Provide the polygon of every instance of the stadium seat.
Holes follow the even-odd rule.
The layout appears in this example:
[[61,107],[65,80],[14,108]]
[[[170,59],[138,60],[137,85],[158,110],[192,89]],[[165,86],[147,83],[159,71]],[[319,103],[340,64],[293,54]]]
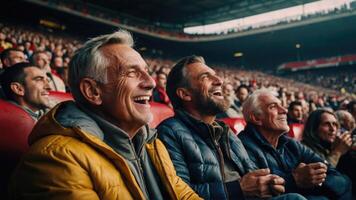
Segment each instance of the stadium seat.
[[301,141],[303,136],[303,132],[304,126],[303,124],[296,123],[292,123],[294,124],[289,124],[290,129],[288,133],[288,137],[289,136],[293,138],[298,141]]
[[237,135],[245,128],[246,124],[245,120],[242,118],[224,118],[220,119],[217,119],[224,122],[231,128],[233,132]]
[[51,102],[55,102],[55,104],[65,101],[72,100],[74,100],[72,95],[70,94],[72,93],[67,93],[55,91],[50,91],[49,96],[49,98]]
[[0,137],[0,156],[2,169],[1,172],[0,183],[1,191],[6,187],[7,181],[13,170],[17,164],[22,154],[29,148],[27,140],[28,136],[35,124],[35,122],[29,114],[25,111],[15,105],[4,100],[0,100],[0,128],[1,132]]
[[155,128],[159,123],[168,118],[174,115],[174,110],[165,104],[163,104],[155,102],[150,102],[151,107],[151,111],[153,115],[153,119],[149,124],[150,127]]

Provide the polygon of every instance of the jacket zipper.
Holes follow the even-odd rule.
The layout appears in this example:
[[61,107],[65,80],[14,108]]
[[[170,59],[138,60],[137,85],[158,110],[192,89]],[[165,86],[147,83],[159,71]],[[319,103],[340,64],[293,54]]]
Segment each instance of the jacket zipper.
[[[135,157],[136,163],[138,167],[138,171],[139,175],[143,182],[142,186],[145,194],[147,194],[147,198],[149,199],[149,194],[146,186],[146,182],[144,177],[143,174],[143,169],[141,163],[141,161],[136,152],[137,151],[133,151],[135,152]],[[135,149],[132,143],[132,141],[130,141],[130,144],[131,148]]]

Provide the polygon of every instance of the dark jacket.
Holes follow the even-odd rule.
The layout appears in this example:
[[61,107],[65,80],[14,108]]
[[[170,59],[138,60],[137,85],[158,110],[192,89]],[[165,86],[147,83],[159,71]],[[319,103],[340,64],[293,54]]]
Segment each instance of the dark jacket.
[[[248,172],[256,169],[255,165],[251,162],[246,151],[241,142],[223,122],[217,122],[222,126],[224,130],[219,144],[214,144],[209,131],[209,126],[201,121],[196,120],[188,114],[182,111],[176,110],[176,115],[162,122],[158,127],[158,136],[165,145],[170,155],[178,175],[196,191],[199,195],[205,199],[229,199],[226,191],[227,187],[224,183],[221,162],[219,162],[219,158],[218,146],[222,150],[223,154],[229,158],[235,166],[241,176]],[[235,197],[243,198],[239,182],[235,180],[236,186],[236,192]]]
[[[284,178],[286,182],[285,187],[287,193],[294,192],[300,193],[306,195],[321,195],[326,196],[330,199],[336,199],[343,198],[350,194],[351,184],[349,179],[345,176],[338,172],[335,168],[328,164],[327,178],[321,187],[314,188],[309,190],[298,188],[292,175],[292,170],[296,168],[301,162],[308,164],[308,163],[323,162],[321,158],[310,149],[299,142],[292,139],[284,135],[280,136],[277,148],[275,149],[251,124],[247,124],[246,128],[239,135],[239,137],[243,143],[252,161],[260,168],[269,168],[273,174],[276,174]],[[351,197],[348,196],[346,199]]]

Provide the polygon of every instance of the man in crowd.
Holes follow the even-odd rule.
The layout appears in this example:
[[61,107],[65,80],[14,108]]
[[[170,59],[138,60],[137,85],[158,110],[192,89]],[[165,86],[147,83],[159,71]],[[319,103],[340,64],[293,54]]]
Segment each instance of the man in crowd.
[[132,48],[133,40],[128,32],[122,30],[112,34],[104,35],[92,39],[76,52],[70,64],[69,82],[75,102],[65,102],[58,105],[38,122],[29,137],[30,149],[24,156],[15,172],[10,189],[12,199],[200,199],[198,195],[183,181],[176,174],[174,167],[164,146],[156,137],[156,132],[148,128],[147,124],[152,118],[149,102],[155,83],[148,73],[147,65],[139,53]]
[[296,123],[301,124],[303,124],[303,107],[301,102],[297,101],[292,101],[289,105],[288,109],[287,120],[288,124]]
[[50,81],[49,83],[50,85],[51,90],[54,91],[66,92],[65,85],[63,81],[58,74],[56,74],[55,70],[52,70],[50,66],[50,59],[48,56],[46,51],[38,51],[32,54],[31,61],[34,65],[39,67],[47,76]]
[[48,99],[49,91],[49,87],[47,79],[45,74],[41,70],[29,63],[18,63],[8,68],[7,68],[1,76],[1,85],[5,95],[6,99],[25,110],[26,112],[30,114],[33,119],[37,121],[45,112],[50,106],[49,97]]
[[157,72],[156,81],[156,86],[153,91],[153,101],[169,105],[170,107],[170,101],[168,96],[167,95],[166,90],[167,78],[167,74],[160,70]]
[[[240,141],[224,123],[215,121],[215,115],[223,111],[229,106],[222,94],[222,81],[211,68],[206,65],[204,59],[198,56],[190,56],[182,59],[175,65],[168,76],[167,85],[167,92],[170,99],[175,110],[175,116],[166,120],[160,124],[158,128],[159,138],[162,140],[169,152],[178,175],[186,182],[201,196],[205,199],[243,199],[244,197],[259,198],[270,197],[274,195],[278,195],[284,192],[284,180],[278,176],[270,173],[269,169],[261,169],[257,170],[254,164],[249,158],[245,149]],[[280,199],[302,199],[304,198],[296,194],[283,195],[273,198]]]
[[264,89],[255,91],[243,104],[243,112],[247,125],[244,131],[239,134],[239,136],[247,150],[250,157],[259,168],[269,168],[271,172],[277,174],[285,179],[286,192],[297,192],[303,194],[309,199],[351,199],[351,188],[349,179],[335,170],[331,165],[326,165],[320,157],[308,148],[296,141],[284,135],[289,129],[287,122],[287,110],[281,105],[281,101],[270,90]]
[[11,48],[4,50],[1,54],[1,61],[3,64],[3,68],[7,68],[17,63],[23,62],[27,61],[25,54],[21,51],[13,48]]

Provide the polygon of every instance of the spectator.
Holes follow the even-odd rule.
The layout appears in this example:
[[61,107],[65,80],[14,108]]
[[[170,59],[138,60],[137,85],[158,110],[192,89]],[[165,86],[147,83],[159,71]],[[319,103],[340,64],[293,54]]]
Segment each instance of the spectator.
[[247,98],[249,94],[249,87],[243,84],[241,85],[236,89],[236,93],[237,101],[235,103],[236,107],[237,105],[238,111],[239,112],[241,116],[242,114],[242,105],[243,103]]
[[5,50],[1,53],[1,61],[3,64],[3,68],[6,68],[11,66],[17,63],[23,62],[27,60],[23,52],[16,49],[10,48],[9,48]]
[[302,143],[311,148],[315,152],[321,157],[329,162],[332,166],[336,167],[341,156],[347,152],[351,148],[352,140],[349,132],[345,132],[339,135],[339,124],[336,117],[334,113],[328,110],[323,109],[319,109],[312,112],[309,116],[305,124]]
[[156,86],[153,91],[153,101],[165,104],[170,106],[170,101],[168,96],[166,92],[166,89],[167,75],[161,71],[160,73],[160,70],[157,74],[156,81]]
[[5,95],[8,100],[14,104],[20,107],[30,114],[33,119],[37,121],[45,112],[50,106],[49,99],[49,87],[48,82],[44,73],[36,67],[29,63],[17,63],[11,67],[6,69],[1,78],[1,85],[3,89]]
[[[216,75],[215,71],[208,67],[202,57],[194,56],[190,56],[182,59],[175,64],[168,77],[167,84],[167,92],[170,98],[175,111],[175,116],[164,121],[158,127],[159,136],[167,148],[179,176],[187,183],[200,195],[205,199],[243,199],[244,196],[264,198],[280,194],[284,192],[284,180],[276,175],[270,174],[268,169],[255,170],[256,168],[249,158],[241,142],[224,123],[215,121],[215,115],[225,110],[228,106],[222,95],[222,79]],[[304,199],[295,194],[285,196],[275,197],[275,199]]]
[[46,52],[42,51],[38,51],[32,54],[34,55],[32,56],[31,61],[34,65],[38,66],[41,70],[45,72],[50,82],[49,82],[51,90],[54,91],[66,92],[65,85],[63,81],[60,77],[61,76],[57,75],[56,71],[51,69],[50,64],[50,60]]
[[235,118],[242,117],[240,110],[240,106],[239,108],[235,103],[237,102],[236,97],[233,86],[230,82],[224,82],[223,87],[222,85],[222,90],[225,101],[227,101],[229,105],[229,106],[226,111],[218,114],[217,117],[218,118]]
[[156,137],[156,132],[150,130],[147,125],[152,116],[148,102],[155,84],[147,72],[147,65],[140,55],[132,47],[133,41],[131,35],[125,31],[119,31],[112,34],[100,36],[92,39],[76,52],[70,64],[70,71],[69,80],[71,89],[76,102],[65,102],[56,106],[51,112],[40,120],[29,137],[30,149],[24,156],[15,172],[10,189],[12,199],[159,199],[199,199],[192,189],[177,176],[172,163],[164,146]]
[[288,109],[288,113],[287,118],[288,124],[296,123],[301,124],[303,124],[303,110],[302,103],[298,101],[292,101],[289,105]]
[[355,120],[352,115],[348,111],[344,110],[339,110],[335,112],[335,116],[336,116],[338,121],[340,125],[340,133],[347,131],[351,133],[355,128],[356,124],[355,125]]
[[304,195],[308,199],[351,199],[351,189],[349,179],[338,172],[332,166],[328,166],[324,164],[322,159],[315,153],[300,143],[284,135],[289,129],[287,122],[287,110],[281,105],[281,101],[269,90],[263,89],[257,90],[243,103],[243,112],[247,125],[243,131],[239,135],[250,157],[259,168],[269,168],[271,172],[283,177],[286,181],[286,192],[297,192]]

